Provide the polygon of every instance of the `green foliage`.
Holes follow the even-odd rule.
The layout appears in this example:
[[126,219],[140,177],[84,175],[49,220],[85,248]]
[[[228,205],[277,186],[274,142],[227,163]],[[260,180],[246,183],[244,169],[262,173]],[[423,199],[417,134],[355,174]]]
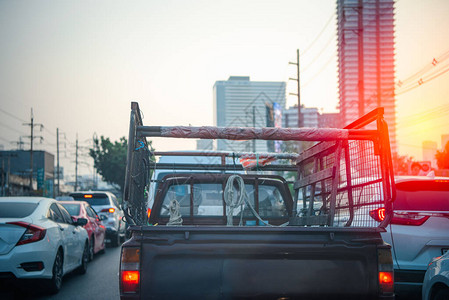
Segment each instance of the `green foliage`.
[[449,141],[441,152],[437,150],[435,157],[437,161],[437,166],[438,164],[439,169],[449,169]]
[[98,138],[94,140],[94,148],[90,150],[89,154],[94,160],[94,165],[100,175],[102,176],[103,180],[111,184],[114,184],[120,187],[120,191],[123,192],[126,168],[127,152],[128,145],[126,137],[122,137],[119,141],[111,142],[109,138],[101,137],[100,141]]

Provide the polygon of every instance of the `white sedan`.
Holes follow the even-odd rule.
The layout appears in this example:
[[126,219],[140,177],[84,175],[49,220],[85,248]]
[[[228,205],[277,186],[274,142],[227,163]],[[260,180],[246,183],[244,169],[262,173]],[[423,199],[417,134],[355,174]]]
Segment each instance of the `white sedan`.
[[44,279],[49,292],[56,293],[60,290],[63,276],[74,270],[81,274],[85,273],[87,269],[88,251],[88,236],[86,230],[82,227],[88,221],[80,218],[74,223],[68,211],[54,199],[39,197],[0,197],[0,274],[13,280],[18,279]]

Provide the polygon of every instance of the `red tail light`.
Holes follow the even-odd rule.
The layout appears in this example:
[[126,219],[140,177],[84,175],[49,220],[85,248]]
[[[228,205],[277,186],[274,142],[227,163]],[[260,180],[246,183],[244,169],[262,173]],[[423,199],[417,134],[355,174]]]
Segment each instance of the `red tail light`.
[[391,224],[400,225],[419,226],[423,224],[428,220],[430,216],[428,215],[423,215],[418,213],[406,212],[395,212],[391,221]]
[[147,210],[147,215],[148,219],[149,219],[151,214],[151,210],[149,207]]
[[139,292],[140,278],[140,248],[130,247],[124,247],[122,249],[120,269],[120,285],[121,293],[134,293],[134,294]]
[[394,279],[393,262],[390,248],[389,246],[385,247],[378,248],[378,272],[379,288],[380,294],[384,296],[388,295],[392,295],[394,291]]
[[[391,221],[390,224],[400,225],[419,226],[423,224],[431,217],[427,214],[408,212],[395,212]],[[385,218],[385,208],[378,208],[380,209],[372,210],[368,213],[373,219],[379,222],[383,221]]]
[[105,212],[114,213],[115,212],[115,208],[104,208],[106,209],[102,209],[101,212]]
[[373,219],[379,222],[383,221],[385,218],[385,208],[377,208],[379,209],[369,211],[369,214]]
[[140,271],[134,270],[136,271],[122,271],[121,278],[122,276],[122,289],[123,293],[135,293],[137,290],[139,285],[140,277]]
[[380,288],[382,293],[386,294],[387,293],[393,293],[394,291],[394,285],[393,272],[379,272],[379,282]]
[[46,229],[39,226],[24,222],[9,222],[6,224],[10,224],[23,227],[27,229],[26,230],[16,245],[17,246],[35,242],[42,240],[44,238],[46,233]]

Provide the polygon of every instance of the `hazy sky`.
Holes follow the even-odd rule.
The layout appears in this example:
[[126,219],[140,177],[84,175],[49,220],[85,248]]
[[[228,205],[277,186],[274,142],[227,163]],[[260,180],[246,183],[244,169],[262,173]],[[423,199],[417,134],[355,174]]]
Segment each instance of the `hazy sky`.
[[[66,151],[68,158],[64,158],[66,173],[74,173],[74,143],[78,132],[80,144],[87,147],[94,133],[115,139],[128,134],[130,101],[138,101],[144,114],[144,124],[149,125],[212,125],[212,88],[215,81],[226,80],[231,75],[248,76],[257,81],[284,81],[295,76],[295,67],[287,63],[296,59],[296,49],[301,48],[301,64],[302,102],[309,107],[317,107],[326,112],[335,112],[338,104],[336,42],[336,0],[220,1],[207,0],[123,1],[35,1],[0,0],[0,143],[6,149],[14,149],[19,137],[29,135],[29,128],[22,125],[23,121],[29,122],[31,107],[34,111],[35,122],[44,124],[44,143],[36,147],[55,153],[56,128],[65,133],[67,138]],[[399,0],[396,5],[396,77],[403,80],[432,62],[433,58],[449,51],[449,1],[441,0],[422,1],[416,0]],[[449,72],[434,80],[397,97],[397,116],[399,153],[421,158],[421,141],[434,140],[440,145],[440,134],[449,132]],[[175,149],[179,141],[164,143],[155,140],[156,149]],[[189,141],[181,147],[194,149],[194,141]],[[295,92],[295,82],[288,83],[288,92]],[[288,97],[288,104],[295,104],[295,97]],[[90,159],[84,158],[85,163],[92,163]],[[422,116],[430,120],[422,123]]]

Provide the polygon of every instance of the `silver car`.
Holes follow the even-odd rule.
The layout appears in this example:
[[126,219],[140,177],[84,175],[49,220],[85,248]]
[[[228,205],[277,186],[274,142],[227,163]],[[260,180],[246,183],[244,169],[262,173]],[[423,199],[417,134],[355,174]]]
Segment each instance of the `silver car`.
[[101,218],[106,228],[106,241],[115,247],[121,244],[125,237],[126,227],[126,223],[122,220],[124,213],[119,204],[115,195],[110,192],[100,191],[84,191],[82,192],[78,192],[72,193],[69,195],[78,201],[84,201],[88,202]]
[[423,285],[422,296],[422,300],[444,300],[449,299],[449,252],[447,252],[442,256],[436,257],[429,265],[425,274]]

